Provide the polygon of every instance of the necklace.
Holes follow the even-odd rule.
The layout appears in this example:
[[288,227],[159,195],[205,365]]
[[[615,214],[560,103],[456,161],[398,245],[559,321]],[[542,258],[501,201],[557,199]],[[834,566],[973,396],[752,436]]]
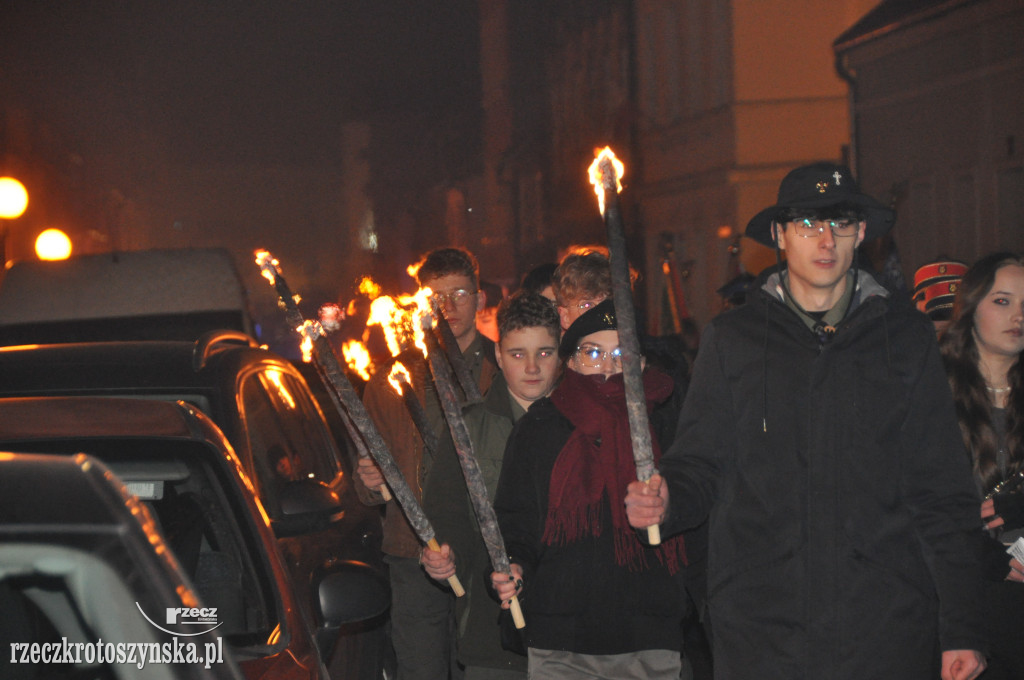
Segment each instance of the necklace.
[[986,389],[991,392],[996,394],[1000,394],[1008,392],[1012,388],[1008,386],[997,388],[990,386],[986,385]]

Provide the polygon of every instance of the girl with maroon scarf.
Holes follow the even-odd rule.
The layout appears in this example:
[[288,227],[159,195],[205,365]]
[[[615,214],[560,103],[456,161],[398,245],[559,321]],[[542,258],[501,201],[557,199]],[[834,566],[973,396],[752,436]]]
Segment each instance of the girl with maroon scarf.
[[[686,565],[682,537],[675,537],[654,548],[645,546],[625,519],[624,498],[628,483],[636,479],[618,348],[617,322],[610,298],[587,311],[572,324],[560,343],[559,352],[568,369],[550,397],[536,401],[514,429],[506,449],[495,507],[512,563],[513,580],[506,574],[492,574],[492,583],[505,608],[512,595],[517,593],[524,611],[530,675],[531,679],[588,677],[678,679],[680,670],[681,626],[685,603],[674,574]],[[648,411],[671,395],[674,383],[666,374],[650,368],[643,374]],[[660,447],[652,432],[655,460],[660,456]]]

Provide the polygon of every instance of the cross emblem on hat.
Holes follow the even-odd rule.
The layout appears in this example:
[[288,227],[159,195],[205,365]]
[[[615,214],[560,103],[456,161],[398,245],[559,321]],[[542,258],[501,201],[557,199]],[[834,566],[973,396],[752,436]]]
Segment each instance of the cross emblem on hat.
[[836,186],[840,185],[841,176],[839,172],[835,171],[832,175],[835,181]]

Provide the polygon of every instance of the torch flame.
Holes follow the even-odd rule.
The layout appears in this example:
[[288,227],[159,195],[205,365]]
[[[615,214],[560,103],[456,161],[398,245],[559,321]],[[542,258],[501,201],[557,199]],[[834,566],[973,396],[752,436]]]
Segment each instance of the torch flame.
[[[267,279],[271,285],[276,285],[276,277],[280,274],[279,261],[275,258],[268,251],[261,249],[255,250],[255,262],[260,268],[262,276]],[[297,305],[301,301],[301,298],[298,294],[294,294],[293,299]],[[284,306],[280,301],[279,306]]]
[[255,251],[255,262],[260,267],[261,273],[273,286],[276,282],[276,274],[278,270],[279,262],[266,250],[259,249]]
[[302,337],[300,348],[302,352],[302,361],[308,364],[312,359],[313,342],[317,337],[325,335],[323,328],[318,321],[305,320],[302,326],[298,327],[296,330]]
[[399,395],[403,394],[403,383],[411,385],[411,377],[405,366],[400,362],[395,362],[388,376],[388,381]]
[[432,292],[429,288],[422,288],[412,295],[401,295],[397,298],[389,296],[380,296],[372,302],[367,325],[381,325],[391,355],[396,356],[410,346],[416,346],[426,357],[427,351],[421,324],[422,317],[431,311],[429,299]]
[[312,359],[312,355],[313,343],[309,336],[304,336],[300,344],[300,348],[302,355],[302,361],[305,363],[310,363]]
[[371,375],[369,370],[372,362],[370,355],[366,347],[358,340],[353,339],[345,342],[342,348],[342,353],[349,368],[356,372],[363,380],[369,380]]
[[588,172],[590,181],[594,186],[599,203],[600,212],[603,216],[605,209],[605,191],[611,188],[613,181],[617,193],[622,191],[621,179],[624,174],[625,166],[615,155],[611,148],[607,146],[595,154],[595,159],[589,167]]
[[373,300],[380,296],[381,292],[381,286],[375,282],[368,276],[364,276],[360,281],[358,285],[358,292]]

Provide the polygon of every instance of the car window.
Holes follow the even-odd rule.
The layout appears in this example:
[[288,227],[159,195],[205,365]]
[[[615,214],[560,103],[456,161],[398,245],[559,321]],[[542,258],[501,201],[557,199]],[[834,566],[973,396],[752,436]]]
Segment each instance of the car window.
[[252,527],[248,509],[238,494],[228,490],[237,483],[225,478],[226,469],[212,465],[208,459],[212,454],[203,443],[125,437],[112,439],[94,438],[25,441],[12,443],[19,451],[70,454],[84,452],[99,458],[123,481],[130,492],[146,505],[170,548],[203,602],[218,609],[219,631],[234,648],[266,644],[279,620],[276,603],[274,579],[262,557],[263,543]]
[[293,375],[277,369],[265,369],[245,376],[242,381],[239,406],[253,459],[252,464],[261,499],[271,517],[280,517],[279,490],[283,484],[300,479],[311,479],[332,485],[341,473],[338,450],[305,384]]

